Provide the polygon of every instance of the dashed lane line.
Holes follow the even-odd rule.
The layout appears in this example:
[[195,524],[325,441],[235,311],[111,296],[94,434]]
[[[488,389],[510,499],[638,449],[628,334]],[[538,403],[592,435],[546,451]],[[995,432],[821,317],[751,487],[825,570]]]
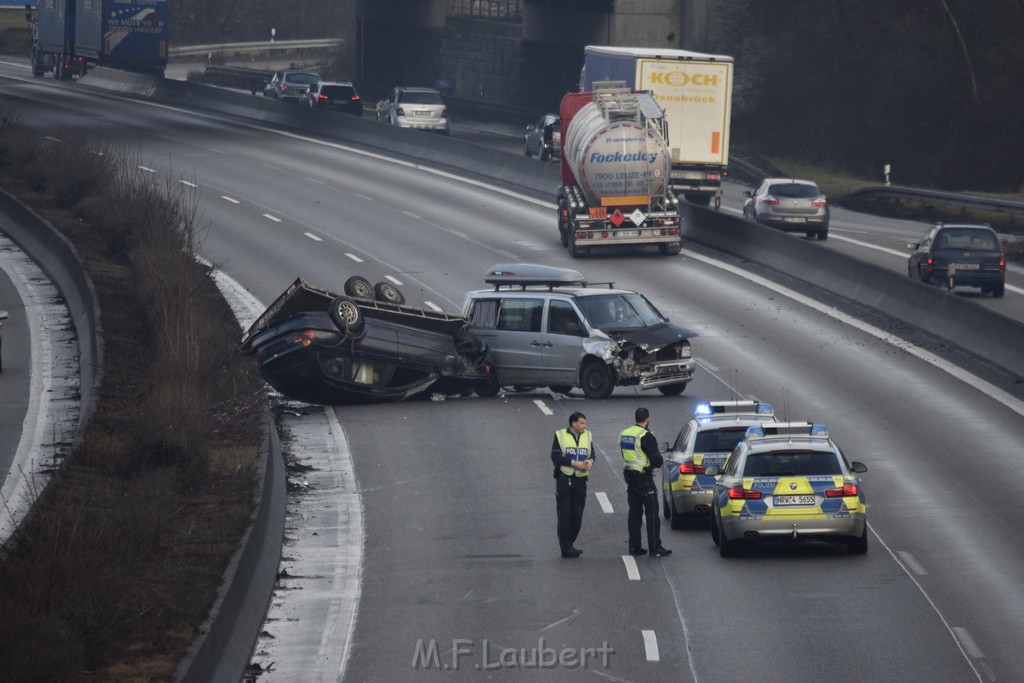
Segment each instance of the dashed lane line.
[[656,662],[660,661],[660,655],[657,638],[656,634],[654,630],[641,630],[646,654],[646,660],[650,662]]
[[231,197],[222,194],[221,199],[222,199],[231,203],[236,204],[240,204],[240,201]]
[[543,400],[534,400],[535,405],[546,415],[551,416],[554,414],[551,409],[547,407]]
[[363,263],[363,260],[357,256],[351,253],[345,252],[345,256],[358,263]]
[[634,557],[629,555],[621,556],[626,569],[628,579],[632,581],[639,581],[640,577],[639,570]]
[[313,240],[318,242],[322,242],[324,240],[323,239],[314,234],[313,234],[309,232],[305,232],[304,235]]
[[274,216],[270,214],[264,213],[262,216],[274,222],[279,223],[281,222],[281,219]]
[[603,512],[607,514],[612,514],[614,511],[611,503],[608,497],[606,492],[596,492],[595,495],[601,507]]
[[394,277],[390,275],[385,275],[384,278],[390,281],[394,284],[399,286],[403,285],[403,282]]

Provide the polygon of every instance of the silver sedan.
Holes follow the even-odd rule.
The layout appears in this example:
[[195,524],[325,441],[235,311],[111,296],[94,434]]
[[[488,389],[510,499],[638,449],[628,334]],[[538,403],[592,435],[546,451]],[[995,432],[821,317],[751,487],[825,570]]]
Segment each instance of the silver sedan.
[[814,182],[806,180],[770,178],[764,180],[755,192],[743,192],[746,198],[743,207],[744,218],[792,232],[804,232],[807,238],[827,239],[828,233],[830,214],[827,200]]

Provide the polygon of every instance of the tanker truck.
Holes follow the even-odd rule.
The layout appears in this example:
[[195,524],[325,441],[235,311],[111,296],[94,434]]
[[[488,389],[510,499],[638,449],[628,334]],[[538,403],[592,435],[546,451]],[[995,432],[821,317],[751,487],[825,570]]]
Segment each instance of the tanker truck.
[[596,83],[593,92],[569,93],[564,96],[559,109],[562,125],[561,184],[558,191],[558,226],[562,242],[574,259],[584,256],[596,247],[630,245],[657,245],[663,254],[678,254],[681,246],[678,200],[669,187],[671,160],[667,148],[664,111],[649,92],[635,92],[620,82]]

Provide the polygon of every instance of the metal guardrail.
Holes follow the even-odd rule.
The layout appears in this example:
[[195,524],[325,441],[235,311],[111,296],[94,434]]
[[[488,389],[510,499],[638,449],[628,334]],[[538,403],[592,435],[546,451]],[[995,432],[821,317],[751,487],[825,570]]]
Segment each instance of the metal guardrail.
[[168,51],[170,57],[203,56],[213,53],[232,52],[286,51],[304,49],[320,49],[333,47],[343,43],[345,39],[337,38],[330,38],[326,39],[291,40],[279,41],[265,41],[179,46],[170,47]]
[[966,207],[1012,213],[1024,214],[1024,202],[952,193],[898,186],[874,186],[855,191],[848,195],[849,199],[855,200],[879,197],[902,199],[915,199],[961,207]]

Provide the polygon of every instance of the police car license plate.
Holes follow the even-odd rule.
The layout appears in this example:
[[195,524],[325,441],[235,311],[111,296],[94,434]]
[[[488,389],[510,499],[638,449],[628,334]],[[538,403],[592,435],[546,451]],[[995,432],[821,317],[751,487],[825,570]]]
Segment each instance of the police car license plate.
[[618,237],[637,237],[641,234],[639,230],[620,230],[615,233]]
[[980,270],[980,264],[976,263],[956,263],[954,267],[958,270]]
[[813,495],[777,495],[773,497],[775,506],[803,505],[813,505],[816,501],[816,497]]

